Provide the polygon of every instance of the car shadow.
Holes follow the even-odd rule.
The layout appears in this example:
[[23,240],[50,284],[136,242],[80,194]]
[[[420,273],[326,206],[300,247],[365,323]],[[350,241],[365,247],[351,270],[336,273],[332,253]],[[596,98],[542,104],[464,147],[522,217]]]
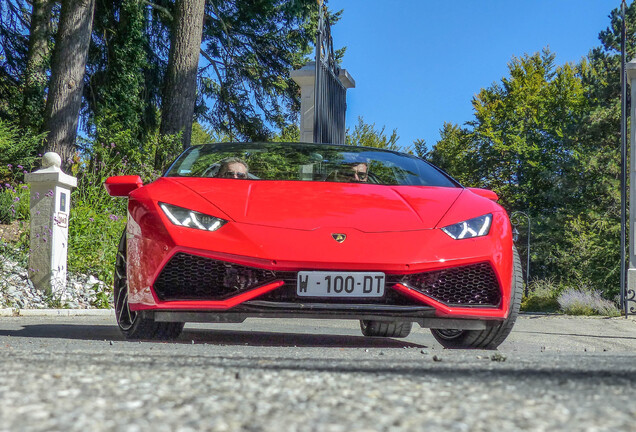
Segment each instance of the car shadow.
[[123,336],[116,326],[102,325],[61,324],[34,324],[32,325],[24,325],[19,329],[14,330],[0,329],[0,336],[4,336],[24,338],[60,339],[83,340],[89,341],[118,340],[124,340]]
[[181,336],[174,342],[185,343],[201,343],[217,345],[235,345],[284,347],[326,347],[349,348],[426,348],[426,346],[401,339],[385,338],[372,338],[360,336],[326,334],[286,333],[258,331],[222,330],[211,330],[191,329],[185,328]]
[[[383,338],[371,338],[360,336],[326,334],[283,333],[260,331],[223,330],[213,329],[191,329],[186,327],[180,337],[167,343],[186,344],[200,344],[234,346],[300,347],[351,348],[389,348],[401,349],[405,347],[412,348],[426,348],[427,346],[406,341],[401,339]],[[96,341],[127,341],[116,326],[98,325],[64,324],[35,324],[23,326],[19,329],[13,330],[0,329],[0,336],[41,339],[62,339]],[[143,341],[147,342],[166,343],[165,341]],[[134,344],[139,341],[129,341]]]

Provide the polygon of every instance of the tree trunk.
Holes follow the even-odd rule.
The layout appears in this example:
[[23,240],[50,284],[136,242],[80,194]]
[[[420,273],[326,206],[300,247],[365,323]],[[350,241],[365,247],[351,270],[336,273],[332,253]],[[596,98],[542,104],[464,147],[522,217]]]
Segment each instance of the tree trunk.
[[49,46],[50,24],[54,0],[33,0],[28,48],[28,54],[24,80],[23,102],[20,122],[22,126],[39,129],[44,107],[45,93],[47,82],[46,70],[50,52]]
[[182,141],[184,149],[190,146],[194,108],[196,99],[197,77],[200,47],[201,45],[205,0],[177,0],[169,58],[162,101],[162,115],[160,131],[163,134],[174,134],[182,132]]
[[83,79],[85,72],[86,59],[90,41],[95,0],[63,0],[60,19],[53,56],[50,85],[45,112],[45,129],[48,133],[46,149],[58,153],[62,158],[63,167],[68,168],[75,149],[75,142],[77,131],[79,111],[81,106]]

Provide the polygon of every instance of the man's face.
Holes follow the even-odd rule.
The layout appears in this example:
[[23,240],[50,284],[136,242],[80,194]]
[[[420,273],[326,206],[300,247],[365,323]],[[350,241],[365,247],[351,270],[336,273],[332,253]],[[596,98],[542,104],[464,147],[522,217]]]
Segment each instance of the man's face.
[[233,178],[246,179],[248,174],[247,167],[243,164],[239,162],[230,162],[220,174],[220,177],[229,178]]
[[366,182],[368,178],[368,168],[367,164],[363,163],[359,163],[361,164],[353,165],[351,169],[353,173],[353,181],[360,182]]

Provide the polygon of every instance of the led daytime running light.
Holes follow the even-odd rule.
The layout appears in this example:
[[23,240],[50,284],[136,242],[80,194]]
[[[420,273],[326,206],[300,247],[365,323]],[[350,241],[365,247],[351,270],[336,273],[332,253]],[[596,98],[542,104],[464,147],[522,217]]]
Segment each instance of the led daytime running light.
[[487,235],[491,226],[492,220],[492,214],[489,214],[444,227],[442,230],[451,237],[456,240],[479,237]]
[[160,206],[164,213],[172,223],[178,226],[182,226],[197,229],[208,231],[216,231],[228,221],[198,212],[191,210],[168,204],[160,203]]

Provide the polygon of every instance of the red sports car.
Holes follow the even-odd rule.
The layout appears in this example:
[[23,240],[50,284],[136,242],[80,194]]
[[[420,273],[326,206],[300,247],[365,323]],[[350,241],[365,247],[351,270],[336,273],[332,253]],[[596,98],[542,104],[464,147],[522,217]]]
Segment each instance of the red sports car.
[[354,146],[297,143],[224,143],[194,146],[183,152],[160,179],[144,186],[138,176],[109,177],[104,184],[111,195],[129,198],[127,229],[121,239],[115,273],[114,299],[118,324],[125,337],[132,339],[167,339],[179,337],[185,322],[241,322],[249,317],[359,319],[364,336],[407,337],[414,322],[431,330],[435,338],[446,348],[497,348],[509,334],[519,311],[522,287],[520,262],[513,244],[510,220],[492,191],[463,187],[445,173],[415,156],[392,151]]

